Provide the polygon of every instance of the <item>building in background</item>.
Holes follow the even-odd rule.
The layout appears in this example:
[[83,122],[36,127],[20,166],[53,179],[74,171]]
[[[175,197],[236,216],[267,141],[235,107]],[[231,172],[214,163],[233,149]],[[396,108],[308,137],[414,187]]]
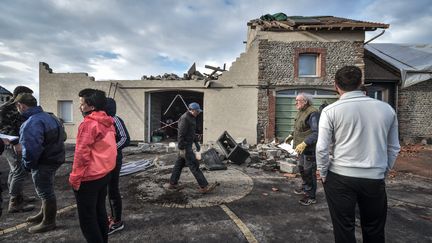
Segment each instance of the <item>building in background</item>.
[[430,102],[432,99],[432,44],[406,44],[381,43],[377,44],[369,44],[365,45],[365,54],[366,72],[365,83],[371,85],[367,86],[368,95],[387,102],[393,106],[397,112],[399,121],[400,138],[405,143],[414,143],[418,142],[422,139],[432,138],[432,103]]
[[3,87],[1,85],[0,87],[0,106],[7,102],[12,98],[13,94],[9,91]]
[[198,132],[203,135],[203,142],[216,141],[223,132],[227,131],[234,137],[246,138],[250,145],[284,137],[293,129],[295,110],[295,96],[300,92],[310,92],[315,98],[315,106],[333,102],[339,98],[334,90],[334,77],[337,70],[346,65],[354,65],[360,67],[365,73],[365,83],[371,83],[368,94],[391,104],[397,109],[401,125],[401,137],[412,139],[432,137],[430,121],[431,112],[424,111],[430,104],[425,105],[431,98],[430,79],[406,87],[402,72],[365,47],[365,31],[373,31],[379,28],[386,29],[389,25],[328,16],[303,17],[299,16],[279,16],[275,19],[263,18],[252,20],[247,23],[248,31],[245,51],[232,64],[229,70],[224,72],[214,80],[203,80],[191,78],[177,80],[159,79],[98,81],[84,73],[54,73],[47,63],[40,63],[39,79],[40,87],[40,102],[45,109],[55,113],[64,120],[69,138],[75,138],[79,122],[83,119],[78,108],[78,92],[85,88],[97,88],[105,91],[117,101],[118,115],[122,117],[131,133],[131,140],[151,142],[153,137],[175,137],[176,124],[168,125],[186,111],[186,104],[194,101],[199,103],[204,111],[199,117]]

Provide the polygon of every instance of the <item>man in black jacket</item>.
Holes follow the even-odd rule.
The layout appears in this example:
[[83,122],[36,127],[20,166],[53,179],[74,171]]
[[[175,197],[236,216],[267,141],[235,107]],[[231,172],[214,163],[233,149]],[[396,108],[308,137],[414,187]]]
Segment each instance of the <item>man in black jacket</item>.
[[[9,143],[9,140],[4,139],[0,139],[0,155],[2,154],[4,150],[5,144]],[[2,214],[2,204],[3,202],[2,195],[1,180],[0,181],[0,217]]]
[[[5,146],[4,154],[3,154],[8,162],[10,168],[7,182],[10,196],[8,208],[8,213],[14,213],[33,210],[35,206],[29,203],[33,202],[37,199],[34,197],[26,197],[23,192],[24,185],[28,177],[28,172],[23,167],[21,163],[21,152],[16,150],[19,139],[15,140],[11,141],[9,145]],[[34,93],[31,89],[25,86],[17,86],[14,90],[12,99],[8,102],[0,106],[0,133],[13,136],[19,136],[19,131],[21,124],[25,121],[18,111],[13,101],[20,93]]]
[[196,136],[195,137],[196,123],[196,118],[202,111],[198,103],[194,102],[188,105],[188,111],[183,114],[180,118],[178,124],[178,144],[179,154],[178,158],[175,163],[170,180],[169,189],[180,190],[181,188],[178,184],[182,169],[185,165],[188,166],[198,183],[200,187],[199,192],[203,193],[207,193],[211,191],[216,187],[216,183],[209,185],[205,177],[202,172],[199,168],[199,164],[192,149],[192,144],[194,143]]

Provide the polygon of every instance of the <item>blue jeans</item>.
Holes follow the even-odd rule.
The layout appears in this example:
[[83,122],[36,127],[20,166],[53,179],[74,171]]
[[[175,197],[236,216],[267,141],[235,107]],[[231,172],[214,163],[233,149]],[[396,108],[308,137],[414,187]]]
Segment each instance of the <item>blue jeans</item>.
[[8,181],[9,193],[12,197],[15,197],[23,194],[23,185],[28,173],[23,167],[22,163],[21,162],[21,156],[18,156],[15,152],[13,148],[10,145],[5,148],[4,155],[9,163],[10,169],[8,177]]
[[43,200],[47,200],[55,198],[54,186],[54,182],[55,174],[60,165],[56,164],[56,165],[44,165],[39,164],[37,169],[32,169],[31,172],[36,192],[39,198]]

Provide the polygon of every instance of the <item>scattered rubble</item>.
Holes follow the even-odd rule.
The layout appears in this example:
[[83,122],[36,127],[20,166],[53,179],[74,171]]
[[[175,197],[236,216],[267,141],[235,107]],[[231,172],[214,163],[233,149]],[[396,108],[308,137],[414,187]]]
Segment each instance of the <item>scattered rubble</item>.
[[[231,137],[225,131],[222,137],[216,142],[210,142],[202,146],[201,156],[203,164],[209,170],[226,169],[226,165],[232,163],[239,165],[245,163],[247,167],[265,170],[266,171],[279,171],[289,178],[294,178],[298,172],[297,161],[296,156],[290,153],[285,149],[280,148],[276,142],[265,144],[259,144],[255,146],[250,146],[247,142],[245,138],[232,139],[235,148],[224,146],[223,142]],[[172,142],[170,143],[140,143],[135,147],[127,147],[123,152],[124,156],[144,153],[155,154],[159,154],[153,162],[156,167],[164,167],[168,161],[176,160],[176,143]],[[236,154],[234,157],[232,153],[238,153],[240,150],[245,153],[240,155]],[[165,153],[170,158],[164,159],[163,157]],[[234,159],[234,161],[229,160]]]
[[299,173],[296,165],[297,163],[296,159],[289,152],[284,149],[277,147],[277,143],[273,143],[265,144],[258,144],[255,149],[250,149],[249,154],[250,152],[250,160],[247,166],[251,167],[261,169],[268,171],[272,171],[279,170],[285,173]]
[[406,145],[401,147],[400,154],[400,156],[413,156],[417,153],[424,149],[425,147],[425,145],[421,144],[409,144],[411,145]]

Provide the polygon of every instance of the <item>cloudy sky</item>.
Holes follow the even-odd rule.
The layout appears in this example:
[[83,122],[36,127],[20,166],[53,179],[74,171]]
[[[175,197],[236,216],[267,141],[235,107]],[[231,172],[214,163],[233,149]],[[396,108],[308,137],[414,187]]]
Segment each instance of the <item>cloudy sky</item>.
[[[288,15],[312,16],[317,15],[330,15],[360,20],[390,24],[390,29],[374,42],[413,43],[432,43],[432,5],[430,0],[358,0],[354,1],[344,0],[295,0],[154,0],[0,0],[0,85],[12,91],[17,85],[26,85],[32,87],[38,96],[38,62],[47,62],[54,72],[87,72],[97,80],[116,79],[139,79],[144,75],[158,75],[166,73],[175,73],[181,77],[195,61],[199,70],[208,73],[204,65],[222,66],[225,62],[228,67],[244,49],[243,42],[246,38],[247,22],[268,13],[272,14],[282,12]],[[367,40],[382,31],[367,33]]]

